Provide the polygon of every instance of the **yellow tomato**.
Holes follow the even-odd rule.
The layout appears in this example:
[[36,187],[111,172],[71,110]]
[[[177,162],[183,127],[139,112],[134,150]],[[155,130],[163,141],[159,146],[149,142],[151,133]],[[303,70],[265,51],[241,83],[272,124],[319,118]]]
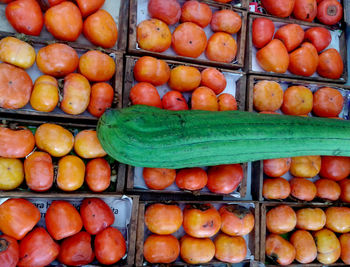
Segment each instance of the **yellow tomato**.
[[26,69],[31,67],[34,64],[36,56],[34,48],[32,46],[25,42],[13,37],[4,37],[0,42],[0,60],[7,63]]
[[60,189],[64,191],[74,191],[78,189],[82,186],[84,182],[85,170],[85,165],[83,161],[78,157],[73,155],[69,155],[64,157],[59,160],[58,167],[57,184]]
[[14,189],[20,185],[23,182],[24,178],[23,164],[22,163],[19,159],[5,158],[0,158],[0,190],[10,190]]
[[77,134],[75,138],[74,149],[75,151],[80,157],[89,159],[90,158],[94,158],[103,157],[107,154],[106,153],[103,149],[97,137],[97,135],[96,131],[92,130],[83,130]]
[[31,106],[36,110],[44,112],[50,112],[54,110],[58,103],[59,97],[59,92],[57,80],[53,77],[48,75],[42,75],[35,81],[33,90],[31,95],[30,102]]

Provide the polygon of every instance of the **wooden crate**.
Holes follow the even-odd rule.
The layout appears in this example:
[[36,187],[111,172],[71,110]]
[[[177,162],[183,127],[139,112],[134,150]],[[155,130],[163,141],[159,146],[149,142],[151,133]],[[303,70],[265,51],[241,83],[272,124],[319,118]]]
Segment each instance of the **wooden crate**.
[[[282,204],[288,205],[294,209],[303,208],[319,208],[323,209],[334,205],[330,204],[314,203],[295,203],[277,202],[265,203],[267,202],[261,204],[260,209],[260,227],[261,225],[260,232],[260,262],[266,265],[266,267],[275,266],[280,266],[277,264],[266,263],[265,246],[265,242],[267,234],[266,223],[266,214],[270,209]],[[349,266],[343,263],[340,258],[336,263],[325,265],[320,263],[316,260],[309,264],[301,264],[296,261],[287,266],[294,267],[299,267],[306,266],[311,267],[334,266]]]
[[[126,165],[120,163],[108,156],[105,156],[106,160],[110,162],[111,170],[111,183],[109,187],[103,192],[104,194],[120,192],[124,192]],[[32,128],[33,127],[37,127],[44,123],[53,123],[48,120],[44,121],[28,120],[9,118],[5,118],[0,116],[0,124],[6,124],[12,126],[26,126]],[[90,129],[96,130],[96,126],[91,124],[74,123],[62,122],[54,122],[54,124],[60,125],[66,129],[70,130],[74,136],[81,130]],[[9,191],[4,191],[0,190],[0,196],[4,194],[9,195],[14,195],[21,194],[30,195],[34,194],[34,191],[31,191],[26,184],[25,179],[22,184],[17,188],[13,190]],[[81,194],[88,193],[92,195],[98,194],[91,191],[85,182],[82,187],[78,190],[67,193],[73,196]],[[64,193],[54,182],[53,186],[46,192],[41,193],[38,195],[44,195],[48,196],[55,195],[58,193]],[[56,180],[57,172],[57,163],[60,158],[52,157],[54,166],[54,170],[55,174],[54,181]],[[83,161],[87,161],[85,159],[81,158]],[[72,153],[74,150],[72,148]],[[22,161],[25,159],[21,159]]]
[[345,23],[349,25],[350,23],[350,2],[345,0],[344,3],[343,7],[344,9],[344,19]]
[[[6,114],[16,114],[25,119],[29,116],[50,118],[52,120],[63,119],[76,120],[74,121],[83,120],[89,121],[92,123],[97,124],[98,118],[90,114],[87,110],[80,114],[76,115],[68,114],[64,112],[60,109],[58,104],[52,112],[44,112],[38,111],[32,108],[29,101],[26,106],[22,108],[18,109],[12,109],[0,108],[0,116],[6,116]],[[115,73],[109,82],[114,90],[114,99],[112,104],[112,108],[121,108],[122,104],[121,97],[122,99],[123,77],[123,53],[119,52],[112,52],[108,54],[114,58],[116,70]],[[36,62],[32,67],[26,70],[29,75],[34,83],[39,76],[44,75],[38,68]],[[51,42],[45,41],[30,41],[37,53],[40,48],[47,46]],[[90,50],[83,48],[75,48],[76,52],[78,53],[79,57]],[[61,91],[60,94],[64,94]]]
[[[248,39],[246,53],[246,72],[250,74],[265,75],[280,77],[287,77],[295,79],[312,80],[322,82],[342,83],[346,83],[348,78],[347,56],[347,52],[345,31],[341,31],[339,39],[339,49],[337,49],[341,56],[343,60],[344,66],[344,70],[342,76],[338,79],[334,79],[324,78],[320,76],[316,73],[310,77],[301,76],[292,74],[288,71],[286,73],[282,73],[266,72],[260,67],[256,61],[255,55],[257,51],[255,47],[252,42],[252,23],[255,18],[259,18],[266,17],[259,15],[253,14],[249,14],[248,23]],[[300,25],[304,30],[308,28],[319,26],[319,24],[305,22],[293,19],[284,19],[272,17],[268,18],[273,21],[275,25],[276,30],[281,26],[294,23]],[[333,36],[337,35],[338,31],[324,25],[320,25],[325,28],[331,31]]]
[[[126,188],[128,191],[144,193],[144,192],[163,193],[170,194],[168,193],[176,194],[193,193],[196,195],[219,195],[210,192],[204,191],[195,191],[197,192],[184,191],[177,188],[177,190],[161,190],[139,189],[134,188],[134,179],[135,169],[132,165],[127,167],[126,182]],[[139,57],[131,56],[126,56],[125,75],[125,79],[123,95],[123,107],[127,107],[131,105],[129,98],[130,91],[133,86],[137,83],[134,78],[133,73],[133,69],[135,64]],[[237,80],[235,81],[236,87],[235,93],[236,93],[235,97],[237,101],[239,111],[240,110],[245,110],[246,79],[243,73],[235,71],[223,69],[218,69],[227,77],[231,77],[237,76]],[[244,197],[246,195],[247,179],[247,163],[243,163],[242,165],[244,173],[244,177],[240,185],[238,190],[240,197]],[[192,66],[197,68],[201,71],[207,67],[205,66],[199,65],[174,61],[170,60],[164,60],[167,62],[171,69],[181,65]],[[167,85],[163,85],[161,90],[163,93],[169,91],[170,89]]]
[[[218,62],[209,60],[206,57],[204,52],[200,57],[196,58],[187,57],[176,55],[172,48],[170,48],[166,51],[162,53],[148,51],[138,47],[136,34],[137,30],[137,25],[142,21],[138,21],[138,5],[142,0],[130,0],[130,7],[129,30],[129,42],[128,49],[129,53],[146,55],[165,58],[180,61],[185,61],[200,64],[209,65],[226,68],[227,69],[238,69],[244,67],[244,59],[246,38],[247,16],[247,12],[240,9],[233,8],[229,5],[224,5],[217,3],[213,1],[207,3],[212,8],[213,12],[222,9],[232,9],[239,14],[242,18],[242,25],[241,29],[234,37],[237,43],[237,53],[236,57],[233,62],[229,63]],[[147,11],[147,6],[145,5],[139,13],[149,18]],[[208,25],[205,29],[207,32],[207,40],[213,34]],[[171,33],[179,23],[178,23],[174,26],[170,26]],[[183,0],[178,1],[182,4],[185,1]]]
[[[259,253],[259,231],[260,219],[259,206],[258,202],[248,201],[204,201],[177,201],[173,204],[185,205],[183,204],[198,203],[202,204],[206,203],[210,203],[214,205],[220,206],[224,204],[247,205],[252,204],[255,206],[249,208],[254,215],[255,219],[255,225],[253,230],[248,234],[249,238],[247,246],[255,260],[258,259]],[[139,209],[137,229],[136,251],[135,262],[135,266],[150,266],[145,260],[143,256],[143,245],[147,235],[146,228],[144,221],[145,208],[150,204],[158,203],[153,201],[148,202],[140,202]],[[212,261],[206,264],[200,264],[207,266],[214,266],[214,264],[223,264],[223,262],[218,261],[214,258]],[[190,266],[183,262],[181,259],[170,265],[172,266]],[[249,266],[257,266],[253,259],[247,259],[242,262],[245,264],[249,264]],[[183,226],[174,234],[176,237],[176,233],[183,231]]]
[[[127,25],[128,18],[129,0],[106,0],[102,8],[110,13],[114,19],[116,23],[118,31],[118,39],[114,47],[105,50],[109,52],[121,51],[122,52],[126,51],[127,39],[127,31],[128,23]],[[9,36],[13,36],[17,34],[16,30],[15,30],[7,20],[5,14],[6,4],[0,4],[0,37]],[[81,34],[77,40],[73,42],[66,42],[60,41],[67,44],[74,48],[95,49],[98,47],[94,45]],[[27,35],[26,38],[31,41],[51,41],[58,41],[60,40],[54,38],[47,30],[45,26],[44,26],[41,32],[40,36],[31,36]]]
[[[106,201],[111,200],[122,200],[124,196],[120,194],[85,194],[77,193],[73,195],[69,194],[54,193],[49,195],[45,194],[32,193],[28,194],[27,192],[17,192],[14,194],[9,194],[5,193],[0,193],[0,204],[2,199],[11,198],[23,198],[31,200],[35,200],[40,201],[40,199],[51,200],[66,200],[69,202],[71,201],[73,205],[79,202],[80,203],[84,198],[93,197],[101,198]],[[128,223],[127,227],[127,240],[126,238],[127,246],[127,257],[110,266],[133,266],[135,259],[135,251],[136,235],[138,219],[139,197],[134,195],[127,195],[132,201],[132,208],[129,225]],[[119,220],[118,219],[119,210],[115,207],[111,206],[115,215],[115,221]],[[37,206],[41,212],[46,211],[48,207],[47,205],[44,206]],[[93,263],[89,264],[89,266],[100,266],[95,258]],[[45,213],[44,212],[41,215],[42,221]]]
[[[237,8],[245,10],[248,10],[249,6],[249,0],[233,0],[225,4],[234,7],[232,8]],[[201,0],[202,2],[211,3],[220,3],[214,0]],[[225,5],[223,2],[222,5]]]
[[[321,82],[311,81],[307,81],[285,78],[280,78],[268,76],[249,75],[247,79],[247,101],[246,105],[249,112],[254,112],[253,101],[253,90],[255,83],[264,80],[274,81],[278,83],[283,83],[289,86],[292,85],[302,85],[308,87],[313,90],[318,89],[322,87],[331,87],[340,90],[344,93],[349,95],[345,97],[344,106],[344,112],[342,113],[342,117],[349,120],[349,113],[348,104],[350,100],[350,91],[348,91],[350,87],[338,84],[332,84]],[[262,195],[263,181],[265,176],[263,172],[263,161],[256,161],[252,163],[252,179],[255,183],[252,183],[252,191],[253,199],[261,201],[265,200]],[[298,201],[290,197],[283,201]],[[289,179],[291,175],[288,173],[282,177]],[[317,175],[314,179],[318,179]],[[323,202],[322,199],[318,201]]]

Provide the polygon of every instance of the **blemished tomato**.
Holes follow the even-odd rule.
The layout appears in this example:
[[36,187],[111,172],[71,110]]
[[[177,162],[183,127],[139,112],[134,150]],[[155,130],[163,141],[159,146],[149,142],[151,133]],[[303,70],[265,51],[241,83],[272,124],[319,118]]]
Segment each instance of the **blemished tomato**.
[[222,9],[224,10],[217,11],[214,13],[211,21],[210,24],[212,31],[217,32],[219,31],[228,33],[230,34],[234,34],[238,32],[241,28],[242,22],[242,20],[239,14],[233,11],[234,10]]
[[239,164],[232,164],[228,165],[222,165],[210,167],[208,171],[208,181],[207,186],[210,191],[215,193],[224,194],[229,194],[233,192],[237,188],[241,182],[244,176],[242,166]]
[[264,174],[270,177],[278,177],[282,176],[288,172],[290,168],[291,164],[291,158],[279,158],[277,159],[272,159],[264,160],[263,163],[263,170]]
[[304,39],[304,31],[299,24],[288,24],[284,26],[283,26],[276,31],[274,38],[279,39],[283,42],[288,52],[292,51],[300,45]]
[[60,104],[60,108],[67,114],[77,115],[83,113],[89,105],[90,99],[91,87],[89,81],[82,75],[78,73],[71,73],[64,78],[63,98]]
[[50,8],[46,11],[44,18],[44,22],[47,29],[55,38],[60,40],[67,41],[76,41],[82,31],[83,27],[83,23],[82,16],[79,9],[76,5],[69,1],[65,1]]
[[205,68],[201,73],[201,82],[200,84],[209,88],[213,90],[217,95],[221,93],[226,88],[227,82],[225,77],[224,74],[217,69],[212,67],[208,68]]
[[291,196],[292,196],[297,199],[307,201],[311,201],[316,197],[317,189],[314,183],[311,181],[304,178],[298,178],[296,177],[290,180],[291,192]]
[[227,93],[223,93],[217,97],[217,101],[219,106],[219,111],[236,110],[238,109],[236,100],[234,96],[230,94]]
[[84,231],[78,233],[63,240],[60,246],[60,251],[58,257],[58,261],[66,265],[75,266],[85,265],[91,263],[94,258],[94,254],[93,250],[91,246],[91,238],[90,234]]
[[37,128],[35,135],[35,142],[38,148],[49,153],[52,157],[60,157],[64,156],[69,153],[72,149],[74,144],[74,138],[73,134],[66,129],[59,125],[50,123],[44,123]]
[[316,259],[317,255],[317,250],[315,242],[312,236],[308,231],[302,230],[297,230],[291,235],[290,239],[290,243],[295,247],[296,253],[295,260],[296,260],[300,263],[305,264],[313,262]]
[[262,194],[264,198],[269,199],[286,199],[290,194],[291,190],[289,182],[285,179],[281,177],[276,177],[278,178],[267,179],[265,178],[263,182],[263,187]]
[[[313,233],[314,239],[315,240],[318,252],[317,260],[325,264],[329,264],[334,262],[339,258],[341,253],[340,248],[340,243],[338,239],[335,234],[331,231],[327,229],[323,229],[321,230]],[[336,255],[330,255],[335,252]]]
[[205,52],[206,57],[210,60],[220,62],[229,63],[233,61],[236,57],[237,53],[237,44],[235,39],[230,34],[223,32],[217,32],[212,35],[209,38]]
[[5,13],[7,19],[12,26],[17,32],[22,33],[29,35],[39,36],[44,24],[44,20],[42,12],[39,5],[37,1],[33,0],[17,0],[10,3],[6,6]]
[[133,86],[130,91],[129,97],[133,105],[146,105],[161,108],[163,107],[161,99],[156,87],[149,83],[144,82],[140,82]]
[[196,168],[189,168],[180,170],[176,175],[176,179],[175,180],[176,184],[180,189],[193,191],[196,190],[200,190],[205,187],[207,183],[208,177],[206,172],[202,169],[198,167],[194,167]]
[[94,192],[102,192],[108,188],[110,184],[111,178],[111,168],[109,164],[105,159],[101,158],[97,158],[89,161],[86,165],[86,172],[85,181],[87,184],[90,190]]
[[83,33],[86,38],[92,43],[97,46],[100,46],[104,48],[112,48],[117,41],[118,37],[118,31],[117,26],[113,18],[107,11],[101,9],[91,15],[84,21],[83,26]]
[[214,242],[215,248],[215,258],[223,262],[232,263],[238,263],[244,260],[247,254],[247,246],[244,238],[240,236],[234,237],[221,233],[215,238]]
[[83,17],[86,17],[91,14],[95,12],[100,9],[103,5],[105,1],[106,0],[76,0],[77,3]]
[[342,95],[338,90],[328,87],[324,87],[319,89],[314,93],[313,98],[313,110],[312,110],[317,116],[324,117],[337,117],[343,109],[344,99]]
[[194,23],[190,22],[185,22],[177,26],[172,35],[171,45],[174,50],[176,54],[187,57],[196,58],[200,56],[203,53],[207,46],[207,39],[206,35],[204,31],[201,27]]
[[51,156],[45,152],[35,151],[29,156],[25,159],[24,164],[25,177],[26,183],[31,190],[39,192],[47,191],[52,187],[54,175],[54,169]]
[[317,69],[317,73],[322,77],[328,78],[331,79],[338,79],[342,76],[344,67],[342,58],[338,51],[335,49],[331,48],[326,50],[319,55],[319,63]]
[[84,182],[85,170],[85,165],[83,161],[79,157],[72,155],[68,155],[61,158],[58,163],[58,168],[57,181],[56,181],[58,188],[64,191],[74,191],[78,189],[82,186]]
[[1,266],[12,267],[16,267],[19,260],[19,244],[18,246],[17,240],[9,236],[4,235],[0,235],[0,258]]
[[177,66],[170,71],[170,77],[168,83],[168,84],[171,89],[183,92],[191,91],[195,89],[200,86],[201,80],[201,74],[197,68],[190,66]]
[[150,0],[148,4],[148,10],[150,17],[158,19],[164,21],[166,24],[171,25],[175,24],[179,21],[181,14],[181,7],[177,0]]
[[0,125],[0,157],[11,158],[22,158],[26,156],[34,149],[35,143],[34,135],[30,130],[25,127],[19,126],[14,129],[7,128]]
[[85,198],[82,203],[80,207],[80,213],[83,223],[85,229],[89,234],[94,235],[98,234],[100,232],[113,224],[115,219],[114,214],[112,210],[102,199],[96,198]]
[[47,210],[45,217],[45,221],[47,230],[50,234],[55,240],[60,240],[67,237],[71,236],[79,232],[83,228],[83,223],[81,217],[79,213],[73,205],[66,201],[62,200],[54,200],[51,204]]
[[6,63],[0,63],[0,107],[8,109],[18,109],[23,107],[29,102],[33,84],[31,79],[27,72],[22,69]]
[[149,230],[153,233],[161,235],[168,235],[174,233],[181,227],[183,220],[183,216],[182,211],[179,206],[175,205],[169,205],[160,203],[156,203],[151,205],[147,207],[145,212],[144,217],[145,224]]
[[189,204],[184,208],[183,213],[183,227],[186,233],[190,236],[200,238],[211,237],[215,235],[220,230],[221,224],[221,217],[218,211],[210,204]]
[[195,23],[201,27],[204,28],[210,24],[212,17],[212,12],[210,6],[205,3],[201,3],[197,1],[193,0],[189,0],[191,1],[186,1],[183,5],[181,9],[181,14],[180,21],[183,22],[191,22]]
[[313,103],[313,95],[310,89],[304,86],[291,86],[284,92],[283,103],[281,109],[284,114],[291,115],[306,115],[312,111]]
[[261,3],[268,13],[275,16],[284,18],[290,16],[293,11],[295,3],[295,0],[262,0]]
[[113,264],[117,262],[125,255],[126,251],[126,243],[124,237],[118,229],[112,227],[108,227],[101,232],[96,235],[94,243],[95,255],[98,261],[102,264],[108,265]]
[[[283,90],[280,85],[280,84],[274,81],[270,81],[265,80],[261,81],[260,81],[254,85],[253,92],[253,102],[254,108],[258,111],[274,111],[278,110],[281,106],[283,102]],[[281,175],[276,175],[279,176]]]
[[329,30],[323,27],[312,27],[305,31],[305,39],[306,41],[310,41],[315,47],[316,48],[318,53],[325,49],[331,42],[332,38],[330,33]]
[[342,261],[346,264],[350,264],[350,234],[342,234],[339,238],[340,243],[341,247],[341,256],[340,256]]
[[280,73],[284,73],[287,71],[289,63],[289,55],[287,50],[283,42],[278,39],[274,39],[271,41],[257,52],[256,57],[258,63],[262,68],[262,69],[266,71]]
[[317,19],[322,23],[328,25],[333,25],[337,23],[342,19],[343,15],[343,8],[341,3],[336,0],[324,0],[318,5],[317,12]]
[[326,222],[326,216],[323,210],[319,208],[305,208],[297,210],[296,214],[297,218],[297,223],[296,227],[299,229],[312,231],[316,231],[321,229],[325,226]]
[[269,231],[270,232],[276,234],[282,234],[287,233],[293,230],[295,227],[297,223],[297,217],[295,212],[290,206],[284,205],[280,205],[273,208],[266,213],[266,226]]
[[22,160],[10,158],[4,158],[0,157],[0,190],[12,190],[16,188],[23,182],[24,178],[23,165],[21,161]]
[[57,80],[53,77],[48,75],[42,75],[35,81],[33,90],[30,99],[30,103],[33,109],[44,112],[49,112],[53,111],[56,107],[58,103],[59,99],[59,91],[58,84]]
[[316,18],[317,12],[317,4],[316,0],[295,0],[295,4],[293,12],[293,14],[295,17],[296,18],[305,21],[311,22]]
[[34,64],[36,56],[34,48],[29,44],[14,37],[8,36],[9,37],[2,38],[0,42],[0,60],[6,63],[8,63],[24,69],[28,69]]
[[182,92],[174,91],[169,91],[163,96],[162,101],[162,105],[164,109],[171,110],[189,110],[188,105],[185,98],[184,97],[181,93]]
[[99,82],[101,83],[96,83],[92,85],[91,90],[90,101],[88,106],[87,109],[93,116],[98,117],[102,116],[106,109],[111,107],[114,97],[114,91],[113,87],[109,84],[105,82]]
[[221,218],[221,231],[231,236],[243,236],[248,234],[254,229],[255,221],[254,216],[251,211],[244,207],[238,205],[234,205],[225,205],[220,208],[219,211]]
[[212,240],[208,238],[198,238],[192,237],[188,235],[186,235],[181,238],[180,243],[180,255],[183,260],[187,263],[192,264],[197,264],[210,262],[214,257],[215,253],[215,246]]
[[82,131],[78,133],[75,137],[74,144],[74,149],[75,151],[80,157],[88,159],[93,158],[103,157],[107,155],[107,154],[103,149],[101,145],[97,136],[97,132],[94,130],[82,130]]
[[253,20],[252,29],[252,41],[255,47],[259,49],[263,47],[269,43],[272,39],[275,31],[275,27],[273,22],[270,19],[266,18],[257,18]]
[[176,260],[180,253],[180,244],[178,240],[174,236],[170,235],[150,235],[145,241],[143,247],[143,253],[146,260],[151,263],[170,263]]
[[203,86],[201,86],[194,90],[191,97],[191,109],[194,110],[201,110],[218,111],[218,105],[217,98],[215,92],[211,89],[207,87]]
[[17,240],[21,240],[27,233],[33,229],[35,225],[39,222],[40,218],[40,212],[37,207],[26,199],[16,198],[11,198],[3,202],[0,206],[0,231],[4,234],[14,238]]
[[143,21],[137,25],[137,42],[140,48],[148,51],[157,52],[163,52],[167,50],[171,45],[171,33],[169,28],[167,24],[160,20],[156,19],[149,19]]
[[265,251],[266,255],[276,260],[278,264],[284,265],[288,265],[292,263],[294,260],[296,255],[296,251],[293,245],[285,239],[279,235],[275,234],[269,234],[266,239],[265,246]]
[[102,52],[96,50],[92,50],[87,52],[80,57],[79,62],[79,72],[86,77],[89,81],[96,82],[103,82],[107,81],[111,79],[115,73],[116,64],[112,57]]
[[340,181],[339,184],[341,188],[340,200],[347,203],[350,203],[350,179],[344,179]]
[[163,85],[169,80],[170,76],[170,69],[167,63],[163,60],[157,59],[153,57],[147,56],[143,56],[136,61],[133,71],[135,80],[139,82],[147,82],[152,84],[155,86]]
[[146,186],[151,189],[156,190],[162,190],[166,188],[172,184],[175,180],[176,176],[176,172],[174,169],[154,168],[143,168],[143,176]]
[[303,76],[308,76],[306,77],[313,75],[316,71],[318,64],[319,59],[318,58],[317,52],[312,50],[313,48],[303,46],[299,48],[290,53],[290,61],[288,69],[292,74]]
[[54,43],[46,46],[40,49],[37,54],[36,63],[40,71],[45,74],[50,75],[56,77],[62,77],[67,75],[73,72],[77,69],[79,62],[79,58],[77,53],[74,49],[69,46],[65,44],[58,43]]
[[292,175],[296,177],[311,178],[315,176],[319,173],[321,166],[321,157],[319,156],[301,156],[297,157],[292,157],[292,159],[290,171]]
[[336,181],[338,181],[342,180],[346,178],[350,175],[350,158],[348,157],[332,156],[322,156],[321,159],[321,165],[320,176]]
[[341,189],[337,182],[327,179],[320,179],[315,182],[315,183],[317,190],[317,197],[328,200],[333,201],[335,201],[339,199],[341,193]]
[[326,227],[334,232],[339,233],[346,233],[350,232],[350,208],[346,207],[330,207],[325,210],[326,217]]
[[52,238],[43,227],[36,228],[22,239],[19,245],[19,256],[20,258],[17,266],[21,267],[34,266],[45,266],[50,265],[51,262],[55,260],[59,253],[60,247]]

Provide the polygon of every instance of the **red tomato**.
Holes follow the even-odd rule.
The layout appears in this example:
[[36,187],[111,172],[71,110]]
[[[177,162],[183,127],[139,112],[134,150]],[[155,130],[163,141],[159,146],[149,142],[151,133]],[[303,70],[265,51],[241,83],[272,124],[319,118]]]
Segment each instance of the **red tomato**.
[[95,12],[102,7],[105,1],[106,0],[76,0],[76,1],[83,16],[84,17],[85,17]]
[[129,96],[131,101],[133,105],[141,104],[142,105],[154,106],[160,108],[162,108],[162,102],[158,92],[156,88],[152,84],[144,82],[141,82],[132,87]]
[[328,47],[328,46],[331,42],[332,38],[330,32],[326,28],[320,27],[313,27],[306,30],[305,35],[305,40],[310,41],[315,47],[318,53]]
[[92,85],[91,90],[90,101],[88,106],[87,109],[93,116],[98,117],[102,116],[106,109],[111,107],[114,97],[114,90],[110,84],[103,82],[100,83],[96,83]]
[[101,158],[95,158],[88,162],[86,166],[86,172],[85,181],[87,184],[90,190],[94,192],[101,192],[105,190],[109,187],[110,183],[111,175],[111,168],[109,164],[105,159]]
[[22,33],[29,35],[39,36],[42,29],[44,23],[44,19],[39,4],[34,0],[17,0],[10,3],[6,6],[5,13],[7,19],[16,31]]
[[59,253],[60,246],[56,243],[54,241],[44,228],[38,227],[31,232],[27,235],[21,241],[19,245],[20,259],[17,266],[21,267],[36,266],[45,266],[50,265],[51,262],[55,260]]
[[240,164],[232,164],[228,165],[222,165],[210,167],[208,174],[208,181],[207,186],[210,191],[216,193],[225,194],[229,194],[233,192],[238,186],[241,182],[243,178],[243,170]]
[[112,225],[115,219],[114,214],[111,208],[102,200],[98,198],[85,198],[82,203],[80,207],[80,213],[84,226],[85,230],[92,235],[96,235],[104,229]]
[[344,179],[348,177],[350,174],[350,158],[348,157],[332,156],[322,156],[321,159],[321,169],[319,174],[324,178],[327,178],[335,181],[339,181]]
[[108,265],[113,264],[117,262],[125,255],[126,251],[126,243],[124,237],[118,229],[112,227],[108,227],[98,234],[96,235],[94,243],[95,250],[95,254],[98,261],[102,264]]
[[180,92],[176,91],[169,91],[163,96],[162,101],[163,108],[169,110],[187,110],[189,109],[185,98],[184,97]]
[[16,239],[13,238],[9,236],[4,235],[0,235],[0,266],[5,267],[16,267],[17,263],[19,260],[19,247]]
[[190,168],[181,170],[177,173],[175,181],[177,186],[181,189],[188,190],[200,190],[205,187],[207,183],[208,177],[206,172],[202,169],[198,167],[194,168]]
[[312,22],[315,18],[317,14],[317,4],[316,0],[295,0],[295,4],[293,12],[293,15],[298,19],[305,21]]
[[333,25],[340,21],[342,19],[343,15],[343,8],[341,4],[340,4],[338,0],[324,0],[318,5],[317,14],[317,19],[322,23],[328,25]]

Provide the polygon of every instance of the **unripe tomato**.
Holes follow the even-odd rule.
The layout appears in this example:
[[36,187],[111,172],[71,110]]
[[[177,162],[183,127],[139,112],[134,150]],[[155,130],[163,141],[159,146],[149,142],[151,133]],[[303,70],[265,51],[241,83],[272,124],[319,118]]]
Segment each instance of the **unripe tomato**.
[[94,130],[84,130],[80,132],[75,136],[74,149],[75,151],[80,157],[85,158],[92,158],[103,157],[107,155],[105,151],[103,149],[99,141],[97,136],[97,132]]
[[8,36],[0,40],[0,60],[7,63],[26,69],[31,67],[34,64],[36,55],[33,47],[29,44],[16,38]]
[[31,106],[36,110],[44,112],[49,112],[53,111],[56,107],[58,103],[59,97],[59,92],[57,80],[53,77],[48,75],[42,75],[35,81],[33,90],[31,95],[30,102]]
[[23,165],[21,161],[19,159],[5,158],[0,157],[0,190],[12,190],[16,188],[22,183],[24,178]]

